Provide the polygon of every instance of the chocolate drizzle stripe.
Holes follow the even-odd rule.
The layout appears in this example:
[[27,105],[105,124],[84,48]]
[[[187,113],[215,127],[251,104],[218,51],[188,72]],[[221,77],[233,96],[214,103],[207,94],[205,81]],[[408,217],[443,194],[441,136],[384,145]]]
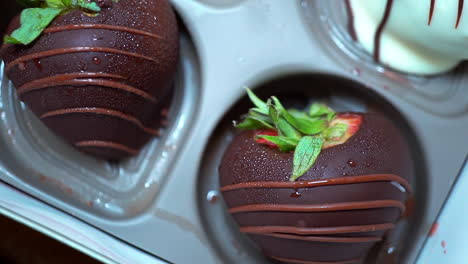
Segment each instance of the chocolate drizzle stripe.
[[90,77],[99,78],[125,79],[127,79],[120,75],[104,73],[84,72],[82,73],[76,73],[62,74],[48,77],[36,80],[31,81],[24,84],[17,89],[17,93],[20,94],[25,93],[31,90],[35,89],[35,87],[45,87],[54,86],[53,84],[58,81],[70,80],[82,78],[92,78]]
[[457,19],[456,23],[455,28],[458,28],[459,24],[460,23],[463,12],[464,6],[464,0],[459,0],[458,3],[458,8]]
[[392,223],[385,223],[383,224],[364,225],[346,226],[329,227],[311,228],[300,227],[286,226],[252,226],[240,227],[240,231],[244,233],[260,234],[269,233],[282,233],[302,235],[326,235],[337,234],[356,233],[360,233],[382,231],[391,230],[396,226]]
[[[70,75],[61,75],[49,77],[33,81],[25,84],[18,88],[17,91],[18,95],[21,96],[29,92],[42,89],[56,86],[69,85],[93,85],[107,87],[125,91],[139,96],[147,100],[155,102],[156,98],[144,91],[129,85],[109,80],[90,78],[83,77],[83,79],[79,78],[73,78],[74,74]],[[98,77],[104,77],[103,75]]]
[[433,16],[434,13],[436,0],[431,0],[430,3],[430,7],[428,21],[428,25],[431,25]]
[[158,135],[158,130],[150,128],[144,126],[141,121],[136,118],[132,116],[115,110],[101,108],[87,107],[85,108],[72,108],[56,110],[48,112],[40,116],[41,119],[57,116],[72,114],[82,114],[84,113],[89,114],[106,115],[116,117],[127,121],[137,126],[145,132],[152,135]]
[[53,33],[72,30],[89,29],[100,29],[120,31],[124,32],[131,33],[138,35],[141,35],[157,39],[162,39],[162,37],[156,34],[136,29],[122,26],[111,25],[105,24],[75,24],[73,25],[55,26],[47,28],[44,32],[45,33]]
[[128,153],[132,155],[136,155],[138,152],[138,150],[129,147],[118,143],[106,141],[91,140],[89,141],[82,141],[75,143],[75,146],[80,147],[93,147],[108,148],[122,151]]
[[229,211],[232,214],[238,213],[266,211],[271,212],[325,212],[336,211],[359,210],[394,207],[404,211],[405,205],[399,201],[393,200],[375,200],[373,201],[347,202],[341,203],[317,204],[306,204],[302,205],[290,204],[256,204],[246,205],[230,208]]
[[266,256],[275,260],[276,260],[287,263],[300,264],[352,264],[359,263],[363,261],[363,259],[355,259],[340,261],[322,262],[324,261],[311,261],[305,260],[293,259],[278,257],[271,255],[266,255]]
[[392,182],[396,182],[400,184],[409,192],[411,192],[411,187],[407,180],[399,176],[391,174],[376,174],[372,175],[367,175],[353,176],[325,179],[306,181],[284,182],[269,181],[259,182],[247,182],[229,185],[224,186],[219,189],[224,192],[241,189],[260,188],[290,188],[294,189],[305,188],[311,188],[323,186],[343,185],[348,184],[353,184],[385,181]]
[[351,5],[350,0],[345,0],[345,3],[348,16],[348,29],[351,36],[354,41],[357,41],[357,35],[355,26],[354,21],[354,13]]
[[374,59],[376,62],[380,62],[380,54],[383,31],[389,19],[393,5],[393,0],[387,0],[387,2],[382,20],[377,29],[374,38]]
[[148,60],[153,62],[157,62],[157,60],[153,58],[141,54],[105,47],[73,47],[69,48],[65,48],[49,50],[35,53],[22,56],[11,62],[6,66],[6,73],[13,67],[21,63],[31,60],[60,55],[72,53],[91,52],[98,52],[111,53],[133,57]]
[[[373,237],[342,237],[320,236],[308,236],[288,234],[274,233],[254,233],[257,235],[269,236],[284,239],[298,240],[307,241],[319,242],[342,243],[360,243],[377,242],[382,240],[382,238],[377,236]],[[247,233],[249,232],[244,232]]]

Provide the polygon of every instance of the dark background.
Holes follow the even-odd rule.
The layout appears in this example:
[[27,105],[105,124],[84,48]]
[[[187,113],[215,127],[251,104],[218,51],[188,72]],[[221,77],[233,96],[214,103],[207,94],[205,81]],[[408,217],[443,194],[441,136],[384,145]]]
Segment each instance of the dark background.
[[1,36],[2,43],[3,41],[3,36],[7,26],[8,26],[9,22],[15,15],[19,14],[21,7],[17,5],[15,0],[0,0],[0,33],[2,37]]
[[5,264],[61,264],[65,263],[70,264],[98,264],[101,263],[59,242],[29,228],[10,219],[0,215],[0,263]]

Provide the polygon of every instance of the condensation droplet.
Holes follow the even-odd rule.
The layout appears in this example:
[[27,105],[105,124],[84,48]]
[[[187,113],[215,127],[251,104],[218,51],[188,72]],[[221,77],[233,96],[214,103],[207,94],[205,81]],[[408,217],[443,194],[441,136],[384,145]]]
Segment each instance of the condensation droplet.
[[212,203],[216,203],[219,199],[219,192],[215,190],[212,190],[208,192],[206,198],[208,202],[214,204]]
[[98,65],[101,64],[101,60],[97,57],[93,57],[93,59],[92,59],[94,64]]

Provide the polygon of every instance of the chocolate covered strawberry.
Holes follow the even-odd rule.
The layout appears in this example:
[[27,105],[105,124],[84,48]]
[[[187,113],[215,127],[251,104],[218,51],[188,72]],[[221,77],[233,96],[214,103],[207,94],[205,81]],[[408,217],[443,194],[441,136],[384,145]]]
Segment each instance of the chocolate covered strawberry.
[[158,136],[158,131],[164,121],[173,94],[173,81],[179,54],[178,45],[179,41],[176,17],[167,0],[98,0],[94,1],[82,0],[22,0],[28,7],[10,25],[1,50],[1,55],[6,65],[6,73],[16,88],[18,96],[51,130],[82,151],[103,159],[117,160],[134,155],[154,136]]
[[250,97],[256,106],[237,127],[246,130],[237,134],[224,154],[219,171],[222,193],[230,212],[240,227],[240,231],[248,235],[258,246],[267,257],[285,263],[362,263],[374,245],[384,239],[384,234],[392,230],[405,209],[404,204],[413,173],[413,165],[408,146],[397,127],[389,120],[380,114],[356,113],[337,113],[323,104],[313,104],[307,111],[287,110],[275,96],[264,102],[248,91]]

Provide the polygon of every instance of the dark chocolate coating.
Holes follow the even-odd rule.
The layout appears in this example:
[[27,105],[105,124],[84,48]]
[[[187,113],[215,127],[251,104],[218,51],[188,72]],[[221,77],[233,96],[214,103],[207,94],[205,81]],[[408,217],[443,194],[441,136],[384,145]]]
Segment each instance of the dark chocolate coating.
[[[407,143],[396,126],[380,114],[363,114],[363,122],[358,132],[343,144],[323,150],[313,167],[297,181],[309,181],[365,175],[386,174],[394,174],[410,182],[413,176],[413,163]],[[362,202],[388,200],[398,203],[406,201],[406,194],[389,181],[371,181],[367,182],[296,189],[292,188],[240,188],[223,192],[224,199],[229,209],[245,205],[260,204],[287,205],[328,205],[336,203]],[[372,247],[390,228],[380,230],[361,232],[330,232],[326,234],[307,235],[282,231],[274,232],[278,234],[296,235],[295,240],[274,236],[246,232],[259,247],[265,255],[279,258],[313,262],[338,262],[364,259]],[[277,150],[258,143],[254,140],[255,131],[250,130],[238,134],[226,150],[219,170],[221,187],[230,186],[234,184],[250,182],[288,182],[291,175],[293,153],[282,153]],[[403,212],[399,208],[386,206],[368,209],[309,212],[259,211],[233,213],[234,218],[241,228],[271,226],[313,228],[329,228],[370,225],[394,224]],[[344,243],[329,240],[333,237],[348,240]],[[364,238],[359,242],[349,240],[349,238]],[[310,237],[314,241],[308,241],[301,239]],[[320,237],[330,241],[322,241]]]
[[[103,159],[118,160],[135,154],[155,135],[165,119],[163,112],[169,107],[173,92],[173,82],[179,55],[179,38],[176,18],[168,0],[121,0],[117,2],[100,0],[96,1],[103,9],[96,18],[89,16],[80,11],[74,11],[58,17],[35,42],[28,46],[16,45],[4,45],[1,54],[7,65],[7,74],[17,89],[20,98],[49,128],[82,151]],[[18,26],[18,19],[14,19],[10,31]],[[42,81],[37,80],[53,77]]]

